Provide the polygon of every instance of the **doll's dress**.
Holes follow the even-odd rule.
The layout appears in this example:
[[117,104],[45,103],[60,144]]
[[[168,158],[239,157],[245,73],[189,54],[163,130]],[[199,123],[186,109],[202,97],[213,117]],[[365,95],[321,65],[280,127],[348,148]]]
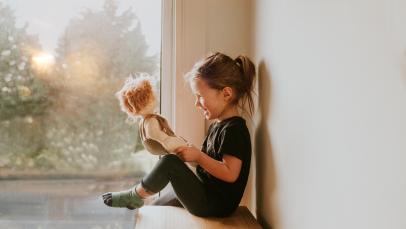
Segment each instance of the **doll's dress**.
[[170,153],[170,151],[166,148],[164,143],[156,139],[147,138],[145,126],[146,128],[146,122],[147,120],[152,118],[157,120],[159,124],[160,130],[164,132],[167,135],[177,140],[179,146],[184,145],[186,145],[186,141],[183,139],[175,135],[171,128],[170,128],[168,123],[166,119],[160,115],[156,114],[149,114],[142,119],[139,124],[139,130],[141,139],[144,146],[146,150],[155,155],[162,155]]

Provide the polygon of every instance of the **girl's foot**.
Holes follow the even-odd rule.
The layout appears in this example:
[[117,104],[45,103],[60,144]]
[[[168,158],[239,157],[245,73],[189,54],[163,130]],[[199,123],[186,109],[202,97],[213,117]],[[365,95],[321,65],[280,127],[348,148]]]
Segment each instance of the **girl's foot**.
[[113,207],[125,207],[131,210],[138,208],[140,208],[144,203],[143,199],[135,192],[135,188],[134,188],[124,191],[116,192],[112,192],[106,193],[102,195],[104,203],[108,206]]

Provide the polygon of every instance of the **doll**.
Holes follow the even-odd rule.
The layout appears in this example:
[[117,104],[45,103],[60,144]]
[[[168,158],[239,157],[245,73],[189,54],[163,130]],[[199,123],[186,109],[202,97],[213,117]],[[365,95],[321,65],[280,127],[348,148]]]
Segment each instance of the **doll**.
[[188,144],[183,138],[176,136],[169,126],[165,118],[158,114],[154,113],[154,111],[156,104],[156,94],[153,89],[152,82],[152,77],[145,73],[143,74],[139,74],[135,77],[129,76],[121,90],[116,93],[116,95],[120,102],[121,109],[131,117],[141,119],[139,123],[139,131],[142,142],[147,151],[156,155],[161,155],[169,153],[173,153],[176,148],[180,146],[186,146]]

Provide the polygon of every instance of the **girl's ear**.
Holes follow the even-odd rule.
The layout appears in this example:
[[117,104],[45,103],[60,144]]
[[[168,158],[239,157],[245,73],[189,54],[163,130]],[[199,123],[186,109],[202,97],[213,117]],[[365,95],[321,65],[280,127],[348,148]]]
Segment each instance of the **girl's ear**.
[[222,90],[225,101],[227,102],[231,101],[233,97],[233,93],[234,93],[232,88],[230,87],[224,87]]

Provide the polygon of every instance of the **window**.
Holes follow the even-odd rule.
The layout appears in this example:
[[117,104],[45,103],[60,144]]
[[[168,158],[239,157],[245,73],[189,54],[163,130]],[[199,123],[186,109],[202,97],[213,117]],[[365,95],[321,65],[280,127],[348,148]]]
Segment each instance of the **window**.
[[[127,120],[126,114],[120,111],[118,101],[113,94],[118,91],[129,74],[135,72],[148,72],[158,78],[163,75],[160,85],[160,109],[171,124],[172,90],[172,41],[173,0],[35,0],[0,0],[0,228],[134,228],[134,212],[123,209],[112,209],[104,206],[100,197],[102,193],[127,189],[133,186],[141,176],[149,170],[157,159],[145,151],[139,139],[137,124]],[[30,179],[34,176],[42,179]]]
[[140,141],[136,123],[127,122],[126,116],[120,109],[114,93],[119,90],[128,75],[135,72],[147,72],[159,78],[161,73],[161,0],[91,0],[87,1],[77,0],[54,1],[50,0],[0,0],[0,176],[16,176],[28,174],[71,176],[129,174],[143,175],[152,165],[155,158],[145,151]]

